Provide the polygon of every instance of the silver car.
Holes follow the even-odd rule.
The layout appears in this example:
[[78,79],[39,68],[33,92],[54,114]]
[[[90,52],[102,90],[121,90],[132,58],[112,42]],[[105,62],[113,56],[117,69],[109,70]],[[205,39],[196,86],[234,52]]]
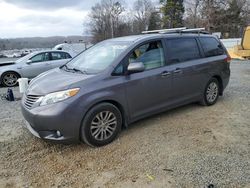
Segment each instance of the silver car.
[[51,51],[41,51],[32,53],[21,58],[14,62],[1,63],[0,66],[0,82],[3,86],[10,87],[17,85],[17,80],[22,77],[31,79],[44,72],[51,69],[62,66],[63,65],[69,61],[72,57],[71,56],[68,52],[62,51],[53,50],[53,51],[49,50]]

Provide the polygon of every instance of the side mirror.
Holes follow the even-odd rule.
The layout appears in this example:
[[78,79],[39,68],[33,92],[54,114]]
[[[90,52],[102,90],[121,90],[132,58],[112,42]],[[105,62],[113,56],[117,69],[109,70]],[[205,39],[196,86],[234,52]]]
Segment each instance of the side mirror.
[[28,64],[28,65],[32,63],[32,60],[27,60],[26,64]]
[[143,63],[141,62],[134,62],[129,64],[127,70],[129,75],[130,74],[134,73],[143,72],[145,69],[145,67]]

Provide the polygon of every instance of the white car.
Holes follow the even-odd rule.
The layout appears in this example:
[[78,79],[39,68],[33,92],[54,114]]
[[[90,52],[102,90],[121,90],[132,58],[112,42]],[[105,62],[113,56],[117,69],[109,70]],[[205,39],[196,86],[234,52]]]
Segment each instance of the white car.
[[17,80],[22,77],[26,78],[31,79],[44,72],[51,69],[62,66],[63,65],[69,61],[72,57],[68,52],[55,50],[51,50],[49,51],[45,51],[35,52],[27,55],[21,58],[14,62],[12,62],[0,63],[0,82],[3,86],[10,87],[17,85]]

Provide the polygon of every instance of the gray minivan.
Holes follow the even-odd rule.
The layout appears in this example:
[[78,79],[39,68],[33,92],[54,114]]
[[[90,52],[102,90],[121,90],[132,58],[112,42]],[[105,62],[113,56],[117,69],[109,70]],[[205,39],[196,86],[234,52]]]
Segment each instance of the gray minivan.
[[114,141],[121,129],[138,120],[163,111],[193,102],[199,102],[205,106],[214,105],[228,84],[230,75],[230,57],[224,47],[218,39],[209,34],[181,32],[174,33],[158,33],[116,38],[103,41],[86,50],[63,66],[46,72],[32,80],[22,100],[22,112],[28,123],[27,128],[36,136],[46,140],[59,141],[68,143],[82,141],[92,146],[102,146]]

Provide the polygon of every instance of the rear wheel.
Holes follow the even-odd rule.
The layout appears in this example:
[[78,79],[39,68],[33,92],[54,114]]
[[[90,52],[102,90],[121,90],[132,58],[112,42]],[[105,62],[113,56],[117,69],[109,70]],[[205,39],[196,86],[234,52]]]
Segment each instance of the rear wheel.
[[83,121],[81,128],[81,137],[83,141],[89,145],[94,146],[103,146],[110,143],[111,142],[116,138],[120,131],[122,126],[122,117],[121,113],[117,107],[109,103],[102,103],[93,107],[86,115]]
[[219,83],[217,79],[215,78],[211,78],[213,79],[210,79],[206,86],[203,96],[202,104],[208,106],[215,104],[217,102],[219,95]]
[[13,72],[6,72],[5,74],[4,72],[1,78],[1,83],[6,87],[12,87],[17,85],[18,83],[18,78],[20,77],[17,73]]

